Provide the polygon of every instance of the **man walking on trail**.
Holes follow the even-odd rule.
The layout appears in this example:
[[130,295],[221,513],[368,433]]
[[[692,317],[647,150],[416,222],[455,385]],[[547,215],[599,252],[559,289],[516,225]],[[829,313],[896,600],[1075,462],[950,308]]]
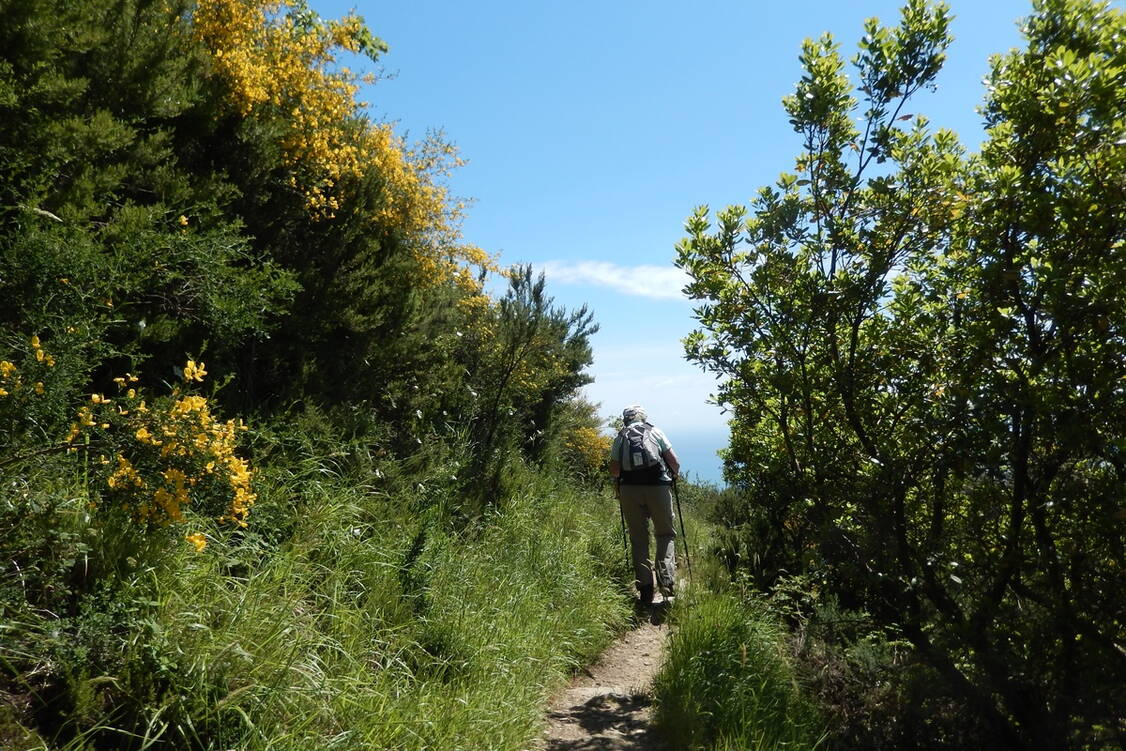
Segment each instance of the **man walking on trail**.
[[[610,474],[617,479],[617,495],[629,533],[632,561],[641,604],[652,604],[654,593],[654,573],[660,592],[667,598],[673,596],[676,582],[675,539],[672,487],[681,467],[667,436],[647,421],[647,412],[639,405],[632,405],[623,410],[624,427],[620,430],[611,447]],[[654,562],[649,559],[649,519],[653,522],[656,545]]]

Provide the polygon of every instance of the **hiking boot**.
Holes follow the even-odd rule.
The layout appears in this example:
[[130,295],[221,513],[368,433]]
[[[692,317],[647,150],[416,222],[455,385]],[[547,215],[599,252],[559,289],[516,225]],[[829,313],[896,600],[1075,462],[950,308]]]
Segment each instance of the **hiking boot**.
[[643,605],[648,605],[652,604],[654,596],[654,589],[653,585],[639,585],[639,602]]

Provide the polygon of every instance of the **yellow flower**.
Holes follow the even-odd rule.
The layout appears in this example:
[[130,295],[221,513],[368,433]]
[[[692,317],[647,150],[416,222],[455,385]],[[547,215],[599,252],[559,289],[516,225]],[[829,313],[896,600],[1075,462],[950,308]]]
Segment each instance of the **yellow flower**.
[[147,485],[135,468],[125,456],[119,453],[116,457],[118,467],[115,471],[107,480],[108,486],[112,489],[123,489],[131,486],[139,488],[143,488]]
[[185,382],[196,381],[201,383],[207,372],[204,368],[204,362],[197,363],[193,360],[188,360],[183,372],[183,378]]
[[183,520],[179,505],[173,495],[163,488],[159,488],[153,493],[153,498],[156,503],[164,512],[164,516],[158,520],[162,524],[167,524],[169,520],[179,522]]
[[180,225],[183,226],[187,226],[189,222],[188,218],[184,215],[180,215],[179,220]]
[[205,549],[207,542],[203,534],[198,532],[192,534],[186,535],[184,539],[195,547],[196,552],[201,552]]
[[186,480],[186,476],[181,470],[174,468],[170,468],[165,470],[162,474],[166,481],[173,483],[178,488],[182,488]]
[[35,382],[34,389],[36,393],[41,395],[45,392],[45,388],[43,382]]
[[41,347],[39,338],[37,335],[33,335],[30,339],[30,346],[37,349]]
[[157,440],[154,436],[152,436],[147,427],[142,426],[135,433],[135,437],[139,442],[156,446],[161,445],[161,441]]

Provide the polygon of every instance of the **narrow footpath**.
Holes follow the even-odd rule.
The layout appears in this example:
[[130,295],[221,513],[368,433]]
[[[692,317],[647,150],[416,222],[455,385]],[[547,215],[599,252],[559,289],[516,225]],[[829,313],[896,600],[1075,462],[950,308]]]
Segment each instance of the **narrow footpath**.
[[581,673],[569,687],[554,699],[548,713],[549,726],[539,747],[545,751],[660,751],[662,746],[650,727],[651,683],[661,665],[668,629],[665,620],[669,603],[659,601],[638,612],[639,623],[606,650],[595,663]]

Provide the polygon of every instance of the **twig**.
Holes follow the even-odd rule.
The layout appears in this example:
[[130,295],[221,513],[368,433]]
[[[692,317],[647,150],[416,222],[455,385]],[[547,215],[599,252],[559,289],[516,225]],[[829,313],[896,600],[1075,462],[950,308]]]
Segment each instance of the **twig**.
[[105,444],[98,443],[80,444],[65,443],[46,447],[25,454],[13,456],[5,459],[0,460],[0,468],[19,463],[37,456],[60,452],[71,449],[79,449],[88,450],[95,447],[101,447]]

